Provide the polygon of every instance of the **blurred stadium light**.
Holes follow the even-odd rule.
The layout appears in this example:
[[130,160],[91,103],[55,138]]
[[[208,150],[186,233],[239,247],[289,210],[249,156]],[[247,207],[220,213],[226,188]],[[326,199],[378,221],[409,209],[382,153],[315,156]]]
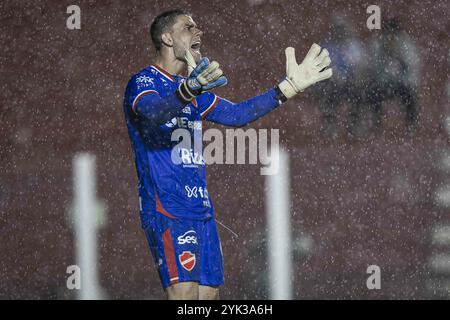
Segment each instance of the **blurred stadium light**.
[[276,300],[287,300],[292,299],[292,258],[291,241],[290,200],[290,186],[289,157],[286,151],[281,148],[279,150],[279,157],[271,157],[280,163],[274,167],[279,169],[276,174],[266,176],[266,210],[268,230],[267,241],[268,262],[269,270],[269,298]]

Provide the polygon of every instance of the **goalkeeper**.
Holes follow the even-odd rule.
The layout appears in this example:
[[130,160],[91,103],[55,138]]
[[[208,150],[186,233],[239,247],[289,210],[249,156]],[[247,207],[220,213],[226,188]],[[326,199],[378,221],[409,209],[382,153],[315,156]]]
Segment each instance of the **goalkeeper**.
[[202,33],[188,12],[180,10],[171,10],[158,15],[151,25],[151,35],[157,54],[153,64],[142,70],[131,78],[125,91],[124,104],[125,119],[134,152],[138,181],[141,221],[163,286],[169,299],[219,299],[218,287],[224,283],[222,253],[219,237],[214,219],[214,208],[207,189],[205,163],[200,150],[186,148],[178,150],[181,161],[173,161],[172,152],[178,141],[172,141],[172,133],[175,129],[182,128],[189,131],[192,137],[201,135],[203,120],[231,126],[242,126],[258,119],[315,83],[331,77],[330,60],[327,50],[314,43],[302,62],[297,64],[294,48],[286,48],[286,76],[280,83],[263,94],[238,103],[234,103],[215,95],[212,90],[227,84],[227,80],[218,63],[200,55]]

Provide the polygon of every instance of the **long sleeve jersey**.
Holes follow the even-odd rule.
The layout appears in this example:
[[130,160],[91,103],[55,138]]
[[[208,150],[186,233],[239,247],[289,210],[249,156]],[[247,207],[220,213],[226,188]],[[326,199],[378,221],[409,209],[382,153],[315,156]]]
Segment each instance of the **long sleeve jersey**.
[[[243,126],[263,116],[280,105],[276,90],[272,89],[262,94],[239,103],[234,103],[218,96],[211,92],[206,92],[198,96],[190,103],[185,105],[177,98],[176,91],[178,87],[186,78],[168,73],[159,67],[152,65],[142,70],[131,78],[125,91],[124,104],[125,119],[134,152],[138,181],[141,220],[144,228],[148,225],[151,214],[160,213],[172,218],[203,220],[211,218],[214,214],[214,208],[207,187],[205,162],[203,158],[201,144],[202,124],[204,120],[231,126]],[[185,129],[190,135],[191,143],[180,145],[179,140],[173,138],[173,132],[178,129]],[[200,149],[197,145],[200,140]]]

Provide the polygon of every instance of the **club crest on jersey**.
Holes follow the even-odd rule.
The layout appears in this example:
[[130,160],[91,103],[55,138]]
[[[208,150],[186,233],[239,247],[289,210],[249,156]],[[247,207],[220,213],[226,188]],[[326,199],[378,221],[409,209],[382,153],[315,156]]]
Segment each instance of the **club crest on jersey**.
[[196,255],[189,251],[183,251],[182,254],[179,255],[179,261],[183,268],[187,270],[188,271],[192,271],[195,266],[196,262]]

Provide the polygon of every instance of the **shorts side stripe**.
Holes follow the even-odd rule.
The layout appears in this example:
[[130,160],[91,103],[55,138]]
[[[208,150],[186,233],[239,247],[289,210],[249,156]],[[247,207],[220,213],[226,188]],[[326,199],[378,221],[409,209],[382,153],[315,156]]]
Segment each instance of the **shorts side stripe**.
[[163,234],[162,236],[164,251],[165,256],[168,269],[170,282],[171,284],[177,282],[178,282],[179,278],[176,263],[174,250],[170,228],[168,228]]
[[155,188],[155,193],[156,207],[156,211],[172,219],[175,219],[175,217],[165,210],[165,209],[161,203],[157,192]]

